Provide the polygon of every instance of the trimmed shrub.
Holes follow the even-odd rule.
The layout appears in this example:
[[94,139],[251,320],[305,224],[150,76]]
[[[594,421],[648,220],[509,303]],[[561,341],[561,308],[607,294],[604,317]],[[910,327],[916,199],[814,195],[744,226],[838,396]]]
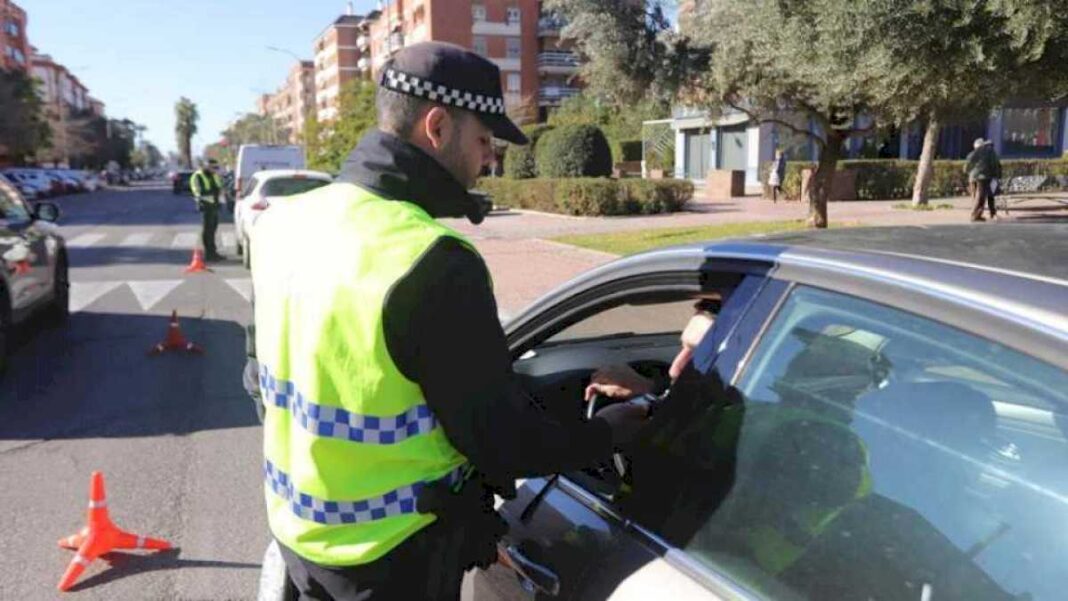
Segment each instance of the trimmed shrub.
[[530,141],[526,146],[510,145],[505,154],[503,167],[505,176],[514,179],[525,179],[537,177],[537,172],[535,158],[535,147],[541,136],[554,128],[544,124],[536,124],[521,128]]
[[642,215],[677,212],[692,198],[694,190],[693,184],[686,180],[617,180],[602,178],[576,178],[512,180],[507,178],[483,178],[478,185],[478,189],[490,195],[496,205],[572,215],[592,216],[611,215]]
[[[881,160],[845,160],[838,163],[838,170],[851,169],[857,172],[856,189],[858,200],[895,200],[911,198],[919,161],[885,159]],[[1035,175],[1051,177],[1044,188],[1051,189],[1061,189],[1068,176],[1068,159],[1007,159],[1002,161],[1003,179]],[[929,191],[930,197],[950,197],[968,194],[967,175],[964,171],[965,160],[935,160]],[[797,161],[788,162],[783,187],[784,194],[789,199],[795,200],[801,197],[801,173],[804,169],[815,168],[816,163]],[[761,180],[766,189],[766,176],[771,163],[766,161],[760,168]]]
[[612,171],[612,156],[608,143],[603,133],[598,127],[591,125],[569,125],[556,128],[544,135],[535,149],[536,167],[539,177],[563,178],[574,177],[609,177]]

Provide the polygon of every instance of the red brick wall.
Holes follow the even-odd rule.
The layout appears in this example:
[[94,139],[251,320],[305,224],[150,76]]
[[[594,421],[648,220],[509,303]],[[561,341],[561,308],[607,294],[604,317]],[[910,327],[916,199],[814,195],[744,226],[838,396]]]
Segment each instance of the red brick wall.
[[[28,70],[30,66],[31,55],[30,46],[26,30],[28,19],[25,11],[14,3],[7,0],[0,0],[0,64],[7,69],[19,69]],[[19,50],[24,58],[24,62],[19,63],[8,56],[8,48],[15,48]],[[6,26],[8,21],[14,22],[18,27],[18,36],[12,36],[7,33]]]

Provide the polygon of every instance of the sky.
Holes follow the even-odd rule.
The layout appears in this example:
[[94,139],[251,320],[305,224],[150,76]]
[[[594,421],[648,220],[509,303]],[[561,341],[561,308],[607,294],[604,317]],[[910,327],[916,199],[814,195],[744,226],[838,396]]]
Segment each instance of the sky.
[[[195,155],[205,145],[216,141],[224,127],[239,114],[254,111],[257,96],[280,88],[295,57],[266,48],[274,45],[311,61],[313,40],[338,16],[346,12],[346,0],[132,0],[14,0],[27,11],[29,42],[70,70],[88,87],[91,95],[105,103],[108,117],[128,118],[149,128],[144,137],[166,152],[175,150],[174,104],[183,94],[196,102],[201,116],[198,133],[193,140]],[[374,0],[354,0],[356,14],[364,14],[376,4]]]

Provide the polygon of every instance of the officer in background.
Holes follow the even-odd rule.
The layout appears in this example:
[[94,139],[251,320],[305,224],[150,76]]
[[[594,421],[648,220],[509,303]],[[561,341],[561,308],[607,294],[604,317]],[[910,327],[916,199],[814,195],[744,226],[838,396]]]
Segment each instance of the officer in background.
[[223,182],[216,171],[218,167],[217,161],[211,159],[191,176],[190,183],[191,192],[196,202],[197,208],[202,217],[202,243],[205,255],[205,261],[218,261],[225,258],[216,251],[215,236],[219,221],[220,197],[224,189]]
[[348,158],[336,183],[277,203],[260,217],[254,239],[255,351],[264,406],[264,474],[269,523],[301,598],[381,600],[458,599],[464,570],[496,561],[496,544],[506,527],[493,508],[493,493],[514,497],[514,479],[582,468],[607,459],[636,435],[648,411],[637,404],[614,404],[583,422],[577,397],[573,420],[543,410],[517,386],[486,264],[469,240],[434,219],[465,216],[479,224],[484,210],[468,192],[493,156],[493,137],[524,145],[526,138],[506,116],[498,68],[493,63],[456,45],[424,42],[401,49],[383,69],[377,98],[378,128],[365,136]]

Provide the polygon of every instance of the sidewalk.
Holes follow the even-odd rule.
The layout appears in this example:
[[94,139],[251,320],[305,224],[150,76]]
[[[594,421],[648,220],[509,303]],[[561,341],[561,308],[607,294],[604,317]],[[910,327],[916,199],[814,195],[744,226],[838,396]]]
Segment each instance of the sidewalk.
[[[485,257],[493,278],[498,301],[502,314],[510,316],[540,296],[584,271],[613,260],[613,255],[567,246],[547,239],[570,234],[589,234],[680,227],[697,227],[722,223],[795,220],[807,219],[807,205],[799,202],[773,202],[755,197],[730,199],[694,199],[683,212],[670,215],[630,217],[574,217],[523,211],[506,211],[491,214],[481,225],[475,226],[466,220],[444,220],[450,225],[469,236]],[[971,199],[961,198],[933,199],[931,205],[952,204],[955,208],[924,211],[894,209],[893,206],[908,201],[854,201],[829,203],[828,212],[830,223],[852,222],[867,226],[961,224],[968,223]],[[1038,217],[1068,219],[1068,212],[1036,204],[1013,209],[1005,221],[1030,221]]]

